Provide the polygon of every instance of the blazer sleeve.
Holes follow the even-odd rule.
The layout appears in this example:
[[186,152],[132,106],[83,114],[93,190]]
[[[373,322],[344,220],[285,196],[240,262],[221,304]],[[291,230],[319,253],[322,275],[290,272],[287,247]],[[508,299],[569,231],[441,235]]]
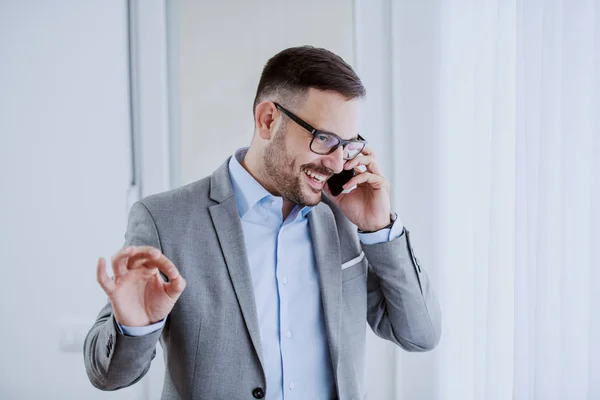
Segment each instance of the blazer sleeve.
[[414,254],[410,240],[410,232],[404,228],[404,234],[394,240],[387,242],[362,246],[369,264],[367,282],[367,304],[368,308],[367,319],[372,329],[378,336],[391,341],[408,351],[427,351],[433,349],[439,342],[441,334],[441,316],[439,304],[427,275],[420,265]]
[[[94,324],[85,338],[83,352],[86,371],[90,382],[96,387],[103,390],[115,390],[132,385],[141,379],[147,372],[156,354],[156,345],[162,332],[162,328],[148,335],[140,337],[132,337],[122,334],[116,325],[110,301],[102,308]],[[137,202],[132,207],[129,214],[124,246],[133,246],[146,245],[155,247],[162,251],[157,229],[151,214],[142,202]]]

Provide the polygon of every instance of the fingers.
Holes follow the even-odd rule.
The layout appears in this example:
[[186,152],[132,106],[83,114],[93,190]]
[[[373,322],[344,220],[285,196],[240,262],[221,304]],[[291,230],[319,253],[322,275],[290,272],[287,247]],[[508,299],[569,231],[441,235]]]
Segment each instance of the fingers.
[[379,175],[368,172],[358,174],[347,182],[343,187],[345,190],[352,187],[356,185],[367,184],[376,189],[385,189],[389,188],[389,184],[386,179]]
[[184,290],[186,286],[186,282],[182,276],[178,275],[176,278],[172,279],[167,283],[165,285],[165,291],[168,296],[172,299],[176,301]]
[[151,269],[158,268],[151,263],[156,258],[148,253],[139,253],[130,257],[127,264],[127,270],[133,270],[137,269],[141,267],[145,267]]
[[[154,271],[155,278],[164,283],[158,272],[159,270],[168,278],[169,282],[165,284],[165,292],[175,301],[186,287],[186,283],[176,267],[170,260],[157,249],[151,246],[131,246],[121,250],[114,255],[112,259],[113,269],[115,276],[126,273],[127,271],[143,267]],[[115,291],[115,282],[106,274],[104,258],[100,258],[97,269],[97,279],[104,291],[109,295]]]
[[151,268],[156,268],[162,272],[170,280],[175,279],[179,274],[178,270],[172,262],[157,249],[151,246],[130,246],[121,250],[114,255],[112,259],[112,264],[114,275],[119,276],[124,274],[129,270],[142,267]]
[[156,248],[149,246],[138,246],[133,249],[131,256],[132,261],[128,267],[128,269],[140,268],[142,265],[148,267],[156,268],[162,272],[170,281],[175,279],[180,276],[178,270],[173,263]]
[[374,174],[381,175],[381,172],[379,168],[375,158],[373,155],[364,156],[360,156],[360,155],[355,158],[346,162],[343,169],[349,170],[356,167],[361,166],[365,166],[367,171]]
[[[358,166],[366,166],[366,171],[378,175],[383,175],[379,168],[374,150],[368,144],[361,152],[358,156],[353,159],[348,161],[344,166],[344,169],[349,170]],[[364,169],[357,172],[364,172]]]
[[[371,147],[368,144],[355,159],[350,160],[344,165],[344,169],[349,170],[354,167],[356,175],[343,186],[344,190],[363,184],[368,184],[374,188],[378,189],[389,188],[389,183],[383,176],[377,163],[375,153]],[[366,172],[365,170],[362,166],[366,167]]]
[[97,266],[97,281],[108,296],[111,296],[115,289],[115,284],[113,280],[109,277],[106,271],[106,264],[104,258],[99,258]]
[[371,146],[367,144],[363,149],[361,152],[361,154],[368,156],[372,156],[375,157],[375,153]]
[[126,272],[127,268],[127,263],[128,259],[132,252],[133,248],[131,247],[125,247],[119,251],[112,257],[111,262],[114,275],[117,276],[122,274]]

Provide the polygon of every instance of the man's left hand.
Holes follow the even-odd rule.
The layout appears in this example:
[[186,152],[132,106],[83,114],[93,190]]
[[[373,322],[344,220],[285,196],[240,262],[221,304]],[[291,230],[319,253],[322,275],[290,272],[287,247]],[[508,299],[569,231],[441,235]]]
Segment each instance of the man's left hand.
[[[390,217],[391,205],[390,194],[391,190],[389,181],[383,176],[378,166],[374,153],[370,147],[366,146],[360,155],[344,164],[346,170],[354,169],[356,175],[342,187],[346,190],[356,185],[355,189],[348,193],[342,193],[336,197],[332,196],[329,187],[325,185],[324,191],[333,202],[339,207],[349,220],[353,223],[362,231],[370,232],[379,230],[390,224]],[[363,165],[367,171],[356,168]]]

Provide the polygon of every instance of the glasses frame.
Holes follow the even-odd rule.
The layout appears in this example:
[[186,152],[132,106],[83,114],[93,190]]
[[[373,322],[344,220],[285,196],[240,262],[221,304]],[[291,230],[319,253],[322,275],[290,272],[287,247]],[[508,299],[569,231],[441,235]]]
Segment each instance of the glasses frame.
[[[285,108],[278,103],[274,102],[275,107],[307,131],[313,136],[309,146],[310,150],[316,154],[323,155],[328,155],[336,151],[341,145],[344,149],[347,144],[354,143],[360,143],[362,146],[361,150],[354,156],[350,158],[343,157],[343,159],[347,161],[356,158],[362,151],[368,143],[364,138],[357,134],[357,139],[347,140],[343,139],[334,133],[322,131],[315,128],[290,111]],[[338,144],[325,153],[314,151],[312,148],[313,143],[317,134],[325,134],[334,137],[338,142]]]

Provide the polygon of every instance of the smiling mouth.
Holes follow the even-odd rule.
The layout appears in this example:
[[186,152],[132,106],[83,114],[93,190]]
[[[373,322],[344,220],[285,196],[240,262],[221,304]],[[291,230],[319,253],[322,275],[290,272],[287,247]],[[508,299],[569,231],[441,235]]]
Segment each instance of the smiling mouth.
[[319,174],[315,172],[308,169],[303,169],[303,172],[314,182],[322,185],[328,178],[328,176],[326,175]]

